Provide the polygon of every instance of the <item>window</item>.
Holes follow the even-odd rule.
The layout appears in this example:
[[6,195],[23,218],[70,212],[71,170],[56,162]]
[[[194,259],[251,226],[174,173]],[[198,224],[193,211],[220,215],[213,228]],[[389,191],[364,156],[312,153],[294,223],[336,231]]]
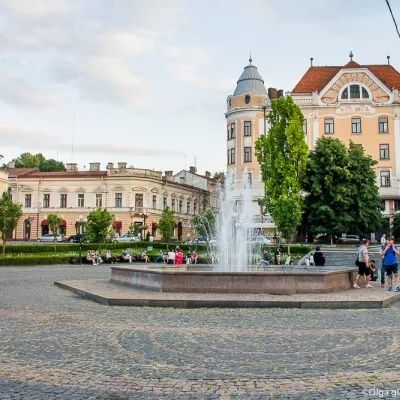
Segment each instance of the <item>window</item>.
[[332,118],[325,118],[324,121],[324,133],[327,134],[334,134],[334,119]]
[[163,209],[166,209],[167,207],[167,197],[163,197]]
[[227,153],[228,158],[227,161],[228,165],[230,164],[234,164],[235,162],[235,148],[231,148],[233,149],[229,149]]
[[227,128],[227,140],[230,140],[231,139],[230,134],[230,126],[228,123]]
[[361,99],[359,98],[365,99],[369,99],[369,93],[367,89],[364,86],[356,84],[352,84],[344,89],[341,96],[341,99],[345,100],[354,99]]
[[122,208],[122,193],[115,193],[115,208]]
[[155,209],[157,208],[157,197],[158,196],[154,195],[152,197],[152,208]]
[[101,193],[97,193],[96,196],[96,207],[101,208],[102,206],[102,195]]
[[360,134],[361,132],[361,118],[357,118],[352,118],[351,122],[352,124],[352,133],[355,134]]
[[194,202],[194,206],[193,213],[196,214],[197,214],[197,204],[198,203]]
[[60,194],[60,208],[66,208],[67,206],[67,194]]
[[251,121],[244,121],[244,136],[251,136]]
[[[394,201],[394,211],[399,211],[400,209],[400,200],[396,199]],[[385,201],[383,200],[382,200],[383,202]]]
[[388,133],[388,118],[386,117],[379,117],[378,122],[378,129],[379,133]]
[[187,215],[190,215],[191,203],[189,202],[187,202],[187,210],[186,208],[187,212]]
[[380,174],[380,186],[383,187],[390,187],[390,171],[381,171]]
[[175,199],[171,199],[171,207],[172,211],[175,211]]
[[384,212],[386,208],[386,205],[385,200],[381,200],[380,204],[381,206],[381,211]]
[[235,123],[231,123],[231,132],[230,139],[234,139],[236,135]]
[[141,193],[136,193],[135,196],[135,207],[138,208],[142,208],[143,206],[143,194]]
[[245,98],[245,103],[248,104],[249,104],[251,99],[249,95],[246,95]]
[[247,187],[251,188],[252,186],[252,173],[250,172],[248,172],[246,178]]
[[178,208],[179,213],[182,213],[183,209],[183,203],[180,199],[179,201],[179,210]]
[[252,150],[251,152],[252,148],[250,147],[244,147],[244,162],[251,162],[252,160]]
[[30,208],[31,206],[31,202],[32,198],[31,194],[25,194],[25,206],[26,208]]
[[386,160],[390,158],[389,155],[389,144],[381,144],[379,145],[380,155],[380,159],[382,160]]
[[50,206],[50,194],[47,193],[43,195],[43,207],[45,208],[49,208]]
[[303,130],[304,134],[307,134],[307,119],[304,118],[303,123]]
[[78,194],[78,207],[84,207],[84,194]]

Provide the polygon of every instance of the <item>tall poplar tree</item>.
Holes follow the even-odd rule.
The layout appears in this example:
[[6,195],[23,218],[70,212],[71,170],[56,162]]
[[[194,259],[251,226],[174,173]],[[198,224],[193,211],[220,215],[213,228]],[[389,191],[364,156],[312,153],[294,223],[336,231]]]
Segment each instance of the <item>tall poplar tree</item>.
[[17,225],[18,221],[22,214],[22,206],[13,202],[10,196],[7,192],[3,192],[0,198],[0,237],[3,244],[3,256],[5,253],[6,243],[9,238],[11,238],[12,234],[15,229]]
[[303,129],[304,118],[300,109],[293,101],[291,97],[282,97],[272,102],[272,110],[267,117],[271,126],[267,135],[259,138],[256,143],[256,153],[261,169],[262,177],[265,187],[265,201],[266,208],[273,218],[278,229],[289,244],[301,221],[303,205],[301,194],[301,185],[305,174],[308,156],[308,150]]

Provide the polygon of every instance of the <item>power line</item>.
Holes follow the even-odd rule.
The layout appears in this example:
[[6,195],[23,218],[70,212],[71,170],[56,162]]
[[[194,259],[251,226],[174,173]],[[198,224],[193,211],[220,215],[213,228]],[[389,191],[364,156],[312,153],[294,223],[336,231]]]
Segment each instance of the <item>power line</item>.
[[385,0],[388,7],[394,23],[395,25],[396,30],[399,37],[400,37],[400,34],[396,20],[394,16],[390,5],[389,0]]

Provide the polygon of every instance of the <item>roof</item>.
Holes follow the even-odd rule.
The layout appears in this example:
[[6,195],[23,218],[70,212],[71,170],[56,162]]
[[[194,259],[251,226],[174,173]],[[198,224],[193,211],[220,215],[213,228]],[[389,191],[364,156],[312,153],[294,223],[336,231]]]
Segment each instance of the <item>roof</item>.
[[361,65],[353,61],[351,61],[343,66],[311,66],[300,80],[292,91],[292,93],[306,93],[319,92],[326,87],[326,86],[340,70],[359,68],[368,69],[373,74],[390,90],[395,89],[400,90],[400,74],[393,66],[388,64],[380,65]]
[[268,95],[264,85],[264,81],[259,72],[256,66],[252,65],[250,59],[250,64],[245,67],[242,73],[237,82],[237,85],[233,95],[236,96],[246,93],[252,93],[258,95]]
[[5,170],[9,173],[9,178],[17,178],[21,177],[28,178],[83,178],[98,177],[107,176],[107,171],[76,171],[54,172],[42,172],[35,168],[9,168]]

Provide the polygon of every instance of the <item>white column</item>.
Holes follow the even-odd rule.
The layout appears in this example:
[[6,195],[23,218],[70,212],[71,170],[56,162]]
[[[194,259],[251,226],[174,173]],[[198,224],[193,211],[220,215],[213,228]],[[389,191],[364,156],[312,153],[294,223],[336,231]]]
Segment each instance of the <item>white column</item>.
[[313,113],[311,114],[312,118],[312,149],[314,149],[317,141],[319,138],[319,121],[317,113]]

